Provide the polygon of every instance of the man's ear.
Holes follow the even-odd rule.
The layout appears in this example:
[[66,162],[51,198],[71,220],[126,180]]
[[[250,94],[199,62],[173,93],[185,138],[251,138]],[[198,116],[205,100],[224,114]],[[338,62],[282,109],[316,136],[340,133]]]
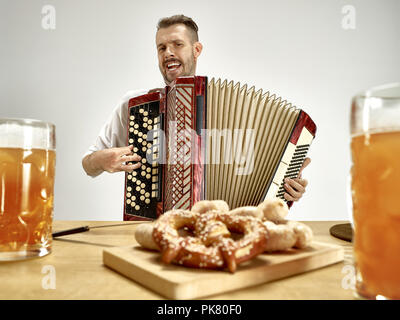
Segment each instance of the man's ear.
[[195,59],[197,59],[201,53],[203,48],[203,45],[199,42],[195,42],[193,45],[193,52]]

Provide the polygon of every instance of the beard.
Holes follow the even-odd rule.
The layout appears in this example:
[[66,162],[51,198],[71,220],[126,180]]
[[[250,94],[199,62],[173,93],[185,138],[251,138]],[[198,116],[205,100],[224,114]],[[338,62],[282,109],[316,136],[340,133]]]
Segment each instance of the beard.
[[[160,71],[163,77],[166,84],[168,85],[172,82],[178,77],[187,76],[194,76],[195,74],[195,67],[196,65],[194,56],[192,56],[190,60],[185,62],[180,61],[182,60],[175,59],[171,59],[166,62],[161,66],[159,66]],[[166,65],[170,63],[178,63],[179,67],[172,69],[168,69]]]

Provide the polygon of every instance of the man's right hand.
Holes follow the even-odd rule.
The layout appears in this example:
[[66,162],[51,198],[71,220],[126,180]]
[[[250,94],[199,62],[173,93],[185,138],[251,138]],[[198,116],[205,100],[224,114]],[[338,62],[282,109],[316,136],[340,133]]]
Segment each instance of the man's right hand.
[[[111,173],[119,172],[123,171],[127,172],[131,172],[136,169],[138,169],[141,165],[140,161],[141,157],[137,155],[132,153],[133,147],[132,145],[127,147],[113,148],[106,149],[97,151],[87,156],[82,160],[82,164],[84,169],[88,175],[92,176],[96,176],[100,174],[104,171]],[[138,162],[134,164],[129,164],[126,162]]]

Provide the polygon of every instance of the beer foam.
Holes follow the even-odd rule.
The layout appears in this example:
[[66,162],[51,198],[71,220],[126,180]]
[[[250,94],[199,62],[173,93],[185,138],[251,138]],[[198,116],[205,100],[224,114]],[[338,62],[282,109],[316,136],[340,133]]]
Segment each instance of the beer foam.
[[0,119],[0,148],[11,148],[36,149],[55,150],[56,146],[55,135],[55,126],[52,124],[36,120],[24,119]]
[[353,133],[351,134],[351,138],[355,138],[361,136],[368,136],[374,134],[386,133],[391,132],[400,132],[400,126],[388,126],[390,127],[376,128],[372,128],[365,132],[359,132]]

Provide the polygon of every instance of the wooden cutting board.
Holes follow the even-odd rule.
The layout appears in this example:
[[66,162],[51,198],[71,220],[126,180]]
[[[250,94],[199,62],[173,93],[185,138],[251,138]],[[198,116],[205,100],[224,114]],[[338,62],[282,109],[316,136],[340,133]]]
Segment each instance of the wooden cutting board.
[[268,282],[319,268],[342,261],[344,257],[343,247],[336,245],[318,242],[313,242],[311,246],[302,250],[292,249],[291,251],[260,255],[250,261],[240,264],[236,272],[232,274],[227,271],[222,271],[186,268],[182,266],[161,264],[159,252],[146,250],[139,246],[117,247],[103,250],[103,263],[114,270],[170,299],[189,299],[198,298],[230,291]]

